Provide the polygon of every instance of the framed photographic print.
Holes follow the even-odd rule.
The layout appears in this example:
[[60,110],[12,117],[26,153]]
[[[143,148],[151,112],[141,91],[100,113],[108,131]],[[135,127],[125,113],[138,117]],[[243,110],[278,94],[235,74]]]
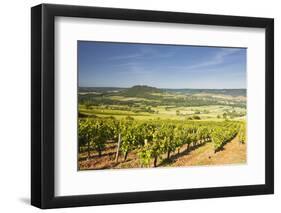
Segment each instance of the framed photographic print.
[[174,200],[267,194],[274,193],[274,20],[269,18],[244,17],[110,8],[43,4],[31,8],[31,59],[32,84],[31,197],[32,205],[42,208],[52,208]]

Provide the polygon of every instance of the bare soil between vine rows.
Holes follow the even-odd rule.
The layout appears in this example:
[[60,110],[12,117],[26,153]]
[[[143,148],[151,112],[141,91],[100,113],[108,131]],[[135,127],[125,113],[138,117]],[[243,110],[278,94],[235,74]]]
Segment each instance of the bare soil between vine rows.
[[[186,146],[183,146],[178,153],[178,149],[175,153],[172,153],[170,159],[165,159],[166,155],[162,155],[162,160],[159,160],[157,167],[172,167],[195,166],[223,165],[230,164],[242,164],[246,163],[247,159],[247,145],[239,143],[238,137],[235,137],[234,139],[226,144],[220,152],[214,153],[213,144],[210,142],[200,145],[189,150],[190,151],[186,150]],[[78,170],[106,169],[135,168],[141,168],[138,158],[137,153],[134,151],[129,154],[126,161],[124,161],[124,157],[121,154],[117,163],[115,162],[116,144],[111,143],[107,144],[106,148],[101,157],[100,158],[96,152],[91,152],[91,158],[87,160],[87,152],[80,153],[79,156]]]

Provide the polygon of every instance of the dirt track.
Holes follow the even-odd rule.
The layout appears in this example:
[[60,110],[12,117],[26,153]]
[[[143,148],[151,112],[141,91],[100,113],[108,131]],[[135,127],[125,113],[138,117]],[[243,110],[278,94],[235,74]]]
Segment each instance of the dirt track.
[[235,164],[239,164],[246,163],[246,144],[239,143],[238,136],[224,146],[223,150],[216,153],[215,154],[213,150],[212,143],[208,143],[188,153],[181,153],[178,155],[173,156],[169,162],[163,162],[162,165],[165,166],[185,166],[208,165],[214,165]]

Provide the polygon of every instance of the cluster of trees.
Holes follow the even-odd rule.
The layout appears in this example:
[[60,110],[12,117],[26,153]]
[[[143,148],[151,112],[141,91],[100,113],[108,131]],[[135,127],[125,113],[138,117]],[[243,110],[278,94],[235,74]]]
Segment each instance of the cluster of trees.
[[244,112],[238,112],[235,110],[229,111],[231,110],[225,110],[225,111],[222,115],[223,118],[225,119],[229,118],[232,119],[236,117],[241,117],[246,115],[246,113]]
[[209,141],[213,141],[215,152],[219,149],[227,142],[233,138],[238,132],[240,128],[240,123],[235,121],[215,122],[214,121],[208,122],[185,121],[159,120],[148,121],[144,122],[135,120],[131,117],[127,117],[127,118],[119,120],[113,118],[101,119],[79,119],[79,150],[84,152],[87,150],[89,159],[91,156],[91,150],[95,150],[100,157],[105,148],[107,141],[112,140],[119,143],[121,152],[125,161],[127,158],[129,153],[136,150],[141,166],[146,167],[150,167],[152,164],[156,167],[159,160],[164,158],[169,159],[172,153],[179,152],[182,147],[186,146],[186,150]]

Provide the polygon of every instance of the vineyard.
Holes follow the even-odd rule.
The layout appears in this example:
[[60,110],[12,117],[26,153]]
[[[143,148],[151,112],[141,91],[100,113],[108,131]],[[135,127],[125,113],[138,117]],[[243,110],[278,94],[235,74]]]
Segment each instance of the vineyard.
[[105,169],[115,169],[194,166],[201,166],[235,164],[247,163],[247,129],[246,120],[247,116],[246,59],[246,48],[207,47],[190,45],[142,44],[134,43],[79,41],[77,46],[78,56],[78,94],[77,98],[78,140],[77,160],[78,170]]
[[[244,121],[227,120],[221,121],[197,121],[187,120],[183,121],[179,120],[160,119],[148,120],[143,121],[134,119],[133,117],[128,116],[121,119],[115,119],[114,117],[100,118],[79,118],[79,132],[78,136],[79,146],[79,152],[86,162],[93,158],[98,159],[105,155],[109,155],[110,160],[114,163],[109,167],[113,168],[121,162],[126,162],[131,152],[137,163],[134,167],[157,167],[164,161],[168,162],[172,155],[183,153],[189,154],[188,152],[206,144],[212,144],[213,154],[222,151],[228,142],[237,137],[241,144],[244,144],[246,140],[246,130]],[[111,153],[106,152],[109,148],[107,147],[111,147]],[[82,168],[87,170],[87,166]],[[83,160],[81,158],[79,162]]]

